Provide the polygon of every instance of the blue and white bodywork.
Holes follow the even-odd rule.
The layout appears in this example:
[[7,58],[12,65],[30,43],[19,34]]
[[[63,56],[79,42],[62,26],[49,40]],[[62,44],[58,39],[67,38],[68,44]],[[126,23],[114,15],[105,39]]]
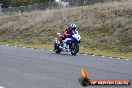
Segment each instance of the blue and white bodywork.
[[80,42],[81,38],[80,33],[79,35],[78,31],[73,31],[71,36],[67,37],[64,41],[63,39],[63,46],[59,45],[59,41],[56,37],[56,41],[54,45],[54,50],[56,53],[60,53],[62,51],[71,52],[72,55],[76,55],[79,51]]
[[67,37],[64,41],[67,45],[67,46],[73,43],[77,43],[80,44],[80,41],[81,37],[79,33],[77,32],[79,31],[73,31],[72,34],[72,36]]

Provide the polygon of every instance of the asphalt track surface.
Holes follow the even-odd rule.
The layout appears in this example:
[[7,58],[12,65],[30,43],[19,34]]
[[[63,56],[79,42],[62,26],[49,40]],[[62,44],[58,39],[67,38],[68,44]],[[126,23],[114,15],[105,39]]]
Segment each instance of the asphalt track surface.
[[[57,54],[56,54],[52,51],[35,49],[23,48],[22,48],[0,45],[0,88],[84,88],[79,84],[78,79],[80,75],[81,77],[81,68],[84,67],[89,73],[89,77],[92,79],[128,79],[132,80],[132,60],[128,60],[120,59],[121,60],[104,57],[85,55],[81,55],[73,56],[67,53]],[[88,88],[132,88],[132,86],[88,86],[90,87],[85,87]]]

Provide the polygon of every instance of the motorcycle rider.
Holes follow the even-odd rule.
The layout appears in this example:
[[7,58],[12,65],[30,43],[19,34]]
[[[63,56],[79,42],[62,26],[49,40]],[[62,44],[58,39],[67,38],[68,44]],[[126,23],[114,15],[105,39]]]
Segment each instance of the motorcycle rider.
[[71,25],[64,30],[61,34],[61,36],[59,40],[60,42],[60,46],[61,44],[60,48],[64,48],[63,47],[65,48],[66,46],[66,42],[70,39],[67,37],[71,37],[73,34],[77,29],[77,28],[76,24],[72,23]]

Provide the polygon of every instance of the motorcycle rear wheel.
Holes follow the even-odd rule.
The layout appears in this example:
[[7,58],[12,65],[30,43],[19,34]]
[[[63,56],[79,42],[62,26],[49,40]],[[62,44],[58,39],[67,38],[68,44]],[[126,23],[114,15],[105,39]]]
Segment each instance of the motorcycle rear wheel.
[[57,43],[54,44],[54,49],[55,53],[60,53],[62,51],[59,47]]

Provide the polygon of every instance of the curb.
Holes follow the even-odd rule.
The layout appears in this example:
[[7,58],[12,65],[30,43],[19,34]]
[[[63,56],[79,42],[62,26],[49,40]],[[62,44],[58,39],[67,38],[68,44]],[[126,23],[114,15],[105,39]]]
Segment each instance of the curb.
[[[88,56],[89,55],[95,57],[95,56],[99,56],[103,58],[118,59],[119,60],[123,59],[128,61],[131,60],[132,60],[132,59],[127,59],[115,57],[108,56],[100,55],[88,54],[82,54],[78,53],[78,54]],[[27,49],[25,48],[33,50],[37,49],[43,51],[47,49],[42,49],[29,47],[19,46],[21,45],[16,45],[4,44],[0,43],[0,45],[3,45],[8,47],[11,46],[16,48],[17,47],[25,49]],[[54,50],[48,50],[52,52]]]
[[127,60],[132,60],[132,59],[127,59],[115,57],[107,56],[100,55],[96,55],[92,54],[93,55],[89,54],[81,54],[86,56],[89,55],[90,55],[94,57],[97,56],[104,58],[114,59],[118,59],[119,60],[123,59],[129,61]]

